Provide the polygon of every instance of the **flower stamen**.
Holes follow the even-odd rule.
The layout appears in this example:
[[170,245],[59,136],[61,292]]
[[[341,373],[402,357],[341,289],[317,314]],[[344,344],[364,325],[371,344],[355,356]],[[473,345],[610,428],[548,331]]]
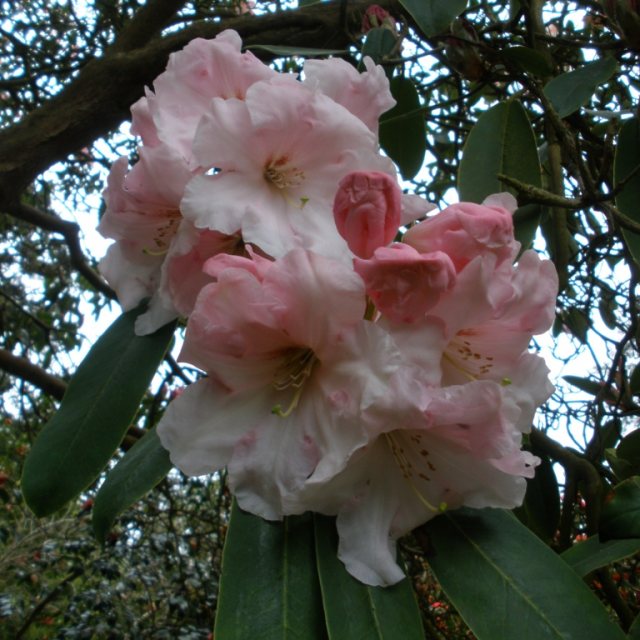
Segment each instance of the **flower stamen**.
[[289,350],[282,360],[281,364],[276,370],[273,378],[272,385],[277,391],[283,391],[290,388],[294,388],[294,394],[292,399],[287,408],[283,410],[281,405],[273,406],[272,413],[281,417],[288,417],[295,409],[298,405],[305,383],[311,375],[314,366],[318,360],[311,348],[294,348]]
[[265,167],[263,175],[265,180],[281,191],[293,187],[299,187],[305,179],[305,175],[303,171],[295,167],[287,167],[288,157],[283,157],[277,160],[269,162]]
[[[387,442],[396,462],[401,470],[403,476],[418,499],[426,508],[434,513],[443,513],[448,507],[447,502],[442,502],[436,507],[424,496],[416,486],[412,479],[414,475],[413,465],[409,460],[406,455],[403,448],[397,442],[392,433],[385,433],[384,435]],[[430,481],[430,479],[425,473],[418,473],[419,477],[423,480]],[[429,464],[430,468],[434,469],[433,465]]]

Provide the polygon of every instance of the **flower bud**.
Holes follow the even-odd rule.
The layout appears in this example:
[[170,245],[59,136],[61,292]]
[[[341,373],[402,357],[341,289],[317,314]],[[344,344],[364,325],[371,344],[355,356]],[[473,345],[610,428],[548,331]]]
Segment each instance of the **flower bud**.
[[408,245],[401,243],[394,243],[388,247],[380,247],[376,249],[372,258],[367,260],[354,259],[354,268],[365,283],[366,290],[378,310],[394,322],[409,323],[419,320],[427,311],[435,306],[443,293],[451,289],[456,279],[455,268],[451,260],[445,253],[438,251],[422,255]]
[[395,21],[392,17],[386,10],[378,5],[374,4],[367,8],[363,17],[361,27],[362,33],[368,33],[372,28],[385,27],[391,30],[395,35],[396,29]]
[[403,237],[403,241],[422,253],[442,251],[449,255],[458,273],[476,256],[487,253],[494,253],[498,260],[498,264],[508,259],[512,259],[517,251],[517,244],[513,235],[513,224],[511,212],[502,206],[493,206],[495,200],[489,200],[488,204],[460,203],[449,206],[441,212],[411,228]]
[[333,209],[335,222],[339,233],[347,242],[352,252],[362,258],[369,258],[378,247],[389,244],[397,233],[401,218],[402,200],[402,193],[395,180],[385,173],[373,172],[351,172],[340,182],[334,201]]

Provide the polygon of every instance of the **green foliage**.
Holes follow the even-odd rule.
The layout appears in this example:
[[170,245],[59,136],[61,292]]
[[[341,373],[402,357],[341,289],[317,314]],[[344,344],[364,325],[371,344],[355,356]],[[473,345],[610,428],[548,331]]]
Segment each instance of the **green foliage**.
[[606,57],[596,61],[586,64],[578,69],[557,76],[548,82],[543,90],[560,117],[566,117],[576,111],[590,99],[599,85],[609,80],[615,71],[617,66],[615,58]]
[[[626,215],[632,221],[640,224],[640,215],[638,211],[638,204],[640,196],[640,173],[638,169],[640,165],[640,120],[636,117],[626,121],[621,128],[615,155],[614,174],[615,183],[622,188],[616,198],[616,204],[622,213]],[[622,233],[627,246],[637,264],[640,264],[640,234],[623,228]]]
[[[461,200],[480,203],[489,195],[503,191],[514,190],[499,177],[500,173],[533,186],[541,186],[541,171],[534,134],[525,110],[518,101],[509,101],[495,106],[482,115],[468,136],[465,145],[458,175],[458,189]],[[518,208],[514,215],[515,236],[525,249],[532,241],[539,223],[541,212],[539,205]]]
[[44,428],[26,461],[22,479],[22,489],[27,502],[37,515],[48,515],[59,509],[85,489],[96,479],[117,448],[137,412],[142,398],[166,350],[174,330],[174,324],[167,325],[152,335],[141,337],[134,334],[135,319],[144,310],[144,306],[140,309],[125,313],[108,329],[93,347],[72,379],[59,410]]
[[[393,33],[387,29],[380,26],[369,31],[362,46],[362,56],[369,56],[377,64],[383,64],[391,54],[396,47],[397,41]],[[386,72],[391,74],[391,71]]]
[[640,551],[640,538],[634,538],[626,540],[612,540],[605,542],[601,542],[598,534],[576,544],[561,554],[562,558],[583,578],[593,571],[633,555]]
[[640,476],[633,476],[615,485],[612,495],[608,496],[602,511],[600,526],[600,536],[602,540],[634,538],[640,538]]
[[421,31],[428,37],[438,35],[446,31],[450,24],[465,8],[467,4],[466,0],[401,0],[401,3],[413,17]]
[[546,456],[540,454],[541,462],[536,471],[535,477],[527,480],[527,489],[523,505],[515,509],[514,513],[518,519],[546,543],[550,544],[558,528],[560,517],[560,493],[557,480],[551,460]]
[[398,630],[402,629],[403,638],[407,640],[415,640],[423,637],[423,630],[414,595],[408,578],[389,588],[371,587],[363,584],[351,576],[337,557],[338,541],[334,519],[316,514],[314,520],[316,559],[329,638],[333,640],[341,640],[345,638],[358,638],[375,640],[394,640],[397,636]]
[[[546,638],[587,637],[594,640],[611,640],[624,638],[623,632],[610,621],[604,608],[567,564],[507,512],[499,510],[473,510],[465,509],[439,516],[427,525],[433,548],[430,563],[438,579],[479,640],[501,638],[519,638],[523,640]],[[498,597],[503,606],[497,606]]]
[[215,635],[223,638],[243,640],[247,638],[282,638],[303,640],[326,637],[323,620],[319,585],[315,567],[313,524],[311,514],[287,517],[283,522],[269,522],[242,511],[234,501],[223,557],[223,575],[220,587],[218,614],[216,618]]
[[97,493],[93,510],[92,523],[98,541],[104,542],[110,529],[117,517],[157,485],[169,472],[172,467],[168,452],[163,448],[155,430],[147,431],[123,457],[111,471]]
[[422,167],[426,150],[426,137],[425,122],[417,91],[412,80],[401,76],[397,76],[391,79],[390,87],[397,104],[380,118],[380,144],[389,157],[398,165],[402,177],[406,180],[413,179]]

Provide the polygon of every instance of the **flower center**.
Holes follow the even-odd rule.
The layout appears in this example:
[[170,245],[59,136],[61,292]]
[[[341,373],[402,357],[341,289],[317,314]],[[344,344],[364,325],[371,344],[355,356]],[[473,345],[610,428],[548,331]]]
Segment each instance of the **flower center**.
[[167,253],[170,243],[173,238],[182,219],[182,215],[178,209],[170,209],[164,212],[164,221],[157,227],[153,239],[154,248],[143,248],[145,254],[153,256],[159,256]]
[[[424,472],[426,468],[422,471],[417,471],[411,461],[406,454],[403,446],[396,438],[392,432],[388,432],[383,435],[401,471],[403,477],[410,487],[420,502],[429,510],[435,513],[440,513],[445,511],[448,506],[446,502],[442,502],[436,507],[429,501],[416,485],[416,481],[431,482],[430,476]],[[431,472],[437,469],[428,458],[429,452],[422,441],[423,436],[420,432],[413,431],[407,435],[412,442],[419,454],[424,460],[426,466]]]
[[305,175],[303,171],[295,167],[288,166],[289,158],[284,156],[276,160],[270,161],[265,167],[263,175],[265,180],[281,191],[293,187],[299,187],[305,179]]
[[486,356],[478,351],[474,348],[472,342],[469,338],[471,334],[462,330],[449,342],[442,357],[471,381],[487,377],[492,371],[494,358],[491,356]]
[[304,385],[311,375],[314,365],[319,361],[312,349],[305,347],[294,347],[286,351],[279,366],[276,370],[272,382],[272,386],[279,391],[284,391],[291,388],[293,389],[293,397],[289,405],[286,410],[282,409],[281,405],[276,405],[272,410],[273,413],[281,417],[288,417],[298,405]]

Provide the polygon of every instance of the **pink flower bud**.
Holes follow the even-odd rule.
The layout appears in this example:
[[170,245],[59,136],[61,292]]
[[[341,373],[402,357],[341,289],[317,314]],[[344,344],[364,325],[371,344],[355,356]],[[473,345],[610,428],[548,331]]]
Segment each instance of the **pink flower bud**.
[[391,23],[393,32],[395,29],[395,22],[388,12],[383,8],[375,4],[369,6],[366,10],[362,20],[362,33],[366,33],[372,29]]
[[403,241],[422,253],[437,251],[443,251],[451,258],[458,272],[478,255],[490,252],[496,254],[499,264],[507,259],[512,259],[517,251],[517,244],[514,239],[512,216],[511,212],[499,206],[490,206],[471,203],[460,203],[449,206],[441,212],[411,228],[403,237]]
[[380,311],[392,321],[410,323],[418,320],[437,303],[441,295],[452,287],[456,279],[455,268],[450,258],[442,252],[438,251],[422,255],[408,245],[401,243],[394,243],[388,247],[380,247],[376,249],[372,258],[368,260],[354,259],[354,268],[364,281],[367,293]]
[[340,234],[347,242],[352,252],[362,258],[369,258],[377,247],[386,245],[394,239],[400,225],[402,193],[395,180],[385,173],[373,172],[354,172],[347,175],[340,183],[334,201],[333,209],[336,226]]

